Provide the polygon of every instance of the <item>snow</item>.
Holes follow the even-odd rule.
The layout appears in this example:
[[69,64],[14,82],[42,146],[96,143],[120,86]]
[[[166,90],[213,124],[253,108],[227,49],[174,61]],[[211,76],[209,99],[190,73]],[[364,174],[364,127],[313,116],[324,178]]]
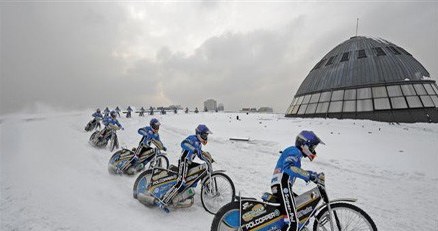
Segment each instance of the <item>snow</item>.
[[[193,133],[197,124],[204,123],[213,131],[208,144],[204,149],[210,152],[217,162],[213,169],[223,169],[233,180],[237,190],[243,195],[257,197],[269,189],[271,176],[279,151],[291,145],[297,133],[302,130],[314,130],[326,144],[317,147],[318,157],[312,162],[303,160],[303,168],[326,173],[328,195],[333,199],[351,197],[358,199],[357,205],[367,212],[375,221],[380,230],[438,230],[437,216],[438,206],[437,190],[438,186],[437,154],[438,124],[392,124],[361,120],[309,119],[289,118],[276,114],[204,113],[194,114],[180,114],[155,115],[161,122],[160,136],[167,148],[171,163],[176,163],[180,152],[180,142],[187,136]],[[132,198],[132,187],[136,177],[112,176],[107,173],[107,163],[112,153],[106,149],[96,149],[89,145],[88,139],[91,134],[83,130],[93,111],[55,112],[32,114],[19,114],[0,117],[1,162],[0,169],[0,198],[1,230],[205,230],[209,230],[213,216],[204,211],[198,196],[193,207],[173,211],[168,215],[155,208],[147,208]],[[132,119],[120,118],[125,130],[118,132],[121,146],[133,148],[141,137],[137,133],[137,129],[148,124],[151,116],[141,117],[134,113]],[[295,188],[302,193],[313,186],[298,181]],[[240,141],[229,141],[230,137],[250,138],[250,142]]]

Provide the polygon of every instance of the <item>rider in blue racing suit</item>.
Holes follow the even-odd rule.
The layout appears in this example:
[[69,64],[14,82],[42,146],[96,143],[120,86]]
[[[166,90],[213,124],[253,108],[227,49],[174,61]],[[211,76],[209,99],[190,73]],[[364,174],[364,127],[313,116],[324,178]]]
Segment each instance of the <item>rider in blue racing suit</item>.
[[103,119],[103,115],[101,114],[101,110],[98,108],[92,115],[93,118],[94,116],[94,119],[99,119],[97,118]]
[[324,144],[312,131],[303,131],[298,134],[295,142],[295,146],[288,147],[283,151],[276,164],[271,182],[271,189],[275,199],[283,205],[283,209],[282,213],[287,215],[287,219],[284,221],[289,225],[281,230],[288,231],[296,231],[299,229],[298,220],[293,191],[292,192],[292,187],[296,179],[299,178],[307,182],[316,180],[319,176],[316,172],[303,170],[301,167],[301,158],[306,157],[312,161],[316,156],[315,148],[319,143]]
[[[105,137],[107,132],[111,129],[112,126],[116,126],[123,130],[124,129],[117,119],[116,118],[117,115],[115,111],[111,111],[110,114],[110,116],[105,116],[103,120],[103,125],[104,123],[105,127],[102,132],[101,134],[101,138]],[[111,137],[107,137],[108,140]]]
[[188,136],[187,138],[183,140],[181,144],[182,150],[182,154],[178,162],[178,174],[177,183],[170,189],[166,193],[163,197],[161,201],[158,205],[163,208],[166,208],[171,200],[180,192],[184,189],[186,181],[187,174],[192,164],[193,159],[197,156],[203,161],[205,157],[202,155],[202,145],[207,145],[208,135],[213,133],[205,125],[201,124],[196,128],[196,134]]
[[143,155],[148,155],[152,156],[153,154],[152,149],[150,146],[152,142],[153,142],[156,147],[161,150],[166,151],[167,149],[168,148],[164,147],[162,142],[161,142],[159,134],[158,135],[159,128],[161,124],[156,118],[152,118],[150,122],[150,126],[148,126],[138,129],[138,133],[143,136],[139,144],[139,146],[140,150],[137,150],[131,161],[131,166],[133,166],[138,169],[142,168],[144,166],[140,166],[141,163],[137,163],[137,160]]

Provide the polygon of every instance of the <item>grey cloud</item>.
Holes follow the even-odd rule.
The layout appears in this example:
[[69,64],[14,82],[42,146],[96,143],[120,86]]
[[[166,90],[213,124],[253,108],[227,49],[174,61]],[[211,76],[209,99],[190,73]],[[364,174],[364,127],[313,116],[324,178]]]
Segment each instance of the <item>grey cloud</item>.
[[[157,9],[151,4],[136,4],[145,12],[146,22],[133,19],[123,3],[41,3],[2,3],[0,8],[1,81],[0,90],[1,113],[13,112],[38,102],[69,108],[119,105],[125,108],[128,104],[136,106],[179,104],[190,107],[201,106],[204,99],[213,98],[225,104],[226,109],[237,109],[248,106],[273,106],[277,112],[284,112],[300,84],[314,65],[330,50],[354,34],[356,17],[360,17],[359,34],[384,38],[407,49],[427,68],[435,80],[438,74],[437,55],[438,29],[432,25],[438,20],[437,3],[343,3],[291,4],[285,3],[259,4],[259,8],[241,3],[215,3],[158,5]],[[271,15],[268,20],[279,24],[256,25]],[[220,25],[221,20],[228,16],[237,20],[228,20],[226,25]],[[190,53],[184,44],[198,44]],[[213,36],[201,37],[213,32],[224,31]],[[238,30],[242,27],[251,25],[251,29]],[[172,13],[177,13],[176,18],[172,18]],[[276,16],[285,18],[280,21]],[[244,24],[239,24],[243,18]]]

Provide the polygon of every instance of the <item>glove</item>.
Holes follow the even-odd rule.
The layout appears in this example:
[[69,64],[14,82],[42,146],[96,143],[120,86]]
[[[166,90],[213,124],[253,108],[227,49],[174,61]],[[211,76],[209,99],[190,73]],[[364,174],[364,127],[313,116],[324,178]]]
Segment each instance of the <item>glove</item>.
[[167,151],[167,148],[163,146],[162,150],[163,148],[163,151]]
[[309,180],[313,182],[316,182],[318,178],[318,174],[317,173],[312,171],[308,171],[309,173]]

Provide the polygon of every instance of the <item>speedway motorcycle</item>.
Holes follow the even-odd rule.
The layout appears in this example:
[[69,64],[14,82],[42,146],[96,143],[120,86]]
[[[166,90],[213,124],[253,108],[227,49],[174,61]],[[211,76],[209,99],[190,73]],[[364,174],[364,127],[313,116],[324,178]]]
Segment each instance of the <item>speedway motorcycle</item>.
[[107,127],[99,131],[99,130],[94,132],[90,137],[89,142],[94,146],[100,148],[105,148],[109,141],[110,145],[110,150],[112,151],[119,148],[119,144],[117,136],[116,131],[120,129],[118,126],[114,125],[108,125]]
[[[357,199],[346,198],[333,200],[329,200],[326,190],[324,176],[322,173],[316,181],[316,187],[300,195],[294,197],[295,201],[298,221],[298,231],[310,230],[311,225],[313,222],[313,231],[355,231],[359,230],[370,231],[378,231],[374,222],[368,214],[358,207],[352,204]],[[238,200],[229,203],[223,207],[216,213],[211,226],[211,231],[246,231],[250,230],[255,231],[276,230],[280,231],[285,229],[289,224],[284,221],[288,217],[281,212],[282,205],[269,193],[265,193],[264,198],[272,198],[274,199],[260,201],[253,198],[247,198],[239,197]],[[291,228],[290,231],[296,231]]]
[[[147,149],[143,151],[143,143],[140,143],[138,147],[131,150],[124,148],[114,153],[110,159],[108,165],[108,170],[110,174],[122,175],[124,174],[129,175],[133,175],[138,173],[146,169],[151,169],[155,167],[160,167],[166,169],[169,167],[169,161],[167,157],[164,152],[160,152],[163,148],[162,144],[158,141],[152,140],[152,144],[156,147],[154,148]],[[136,166],[132,166],[131,161],[134,156],[135,155],[140,157],[136,162]]]
[[94,120],[89,121],[85,127],[85,131],[87,131],[88,132],[99,128],[99,130],[101,126],[100,121],[103,119],[101,118],[97,117],[93,119]]
[[[201,185],[201,192],[200,196],[203,207],[209,213],[214,214],[224,205],[235,200],[235,188],[231,179],[225,174],[223,170],[213,171],[212,164],[213,160],[208,152],[203,152],[205,163],[201,164],[193,162],[190,166],[187,174],[185,187],[173,198],[169,205],[169,208],[182,208],[192,206],[194,202],[195,188],[199,182]],[[145,205],[150,207],[157,206],[163,196],[169,190],[177,183],[178,173],[178,168],[175,166],[171,166],[170,169],[166,169],[157,167],[143,172],[139,176],[135,182],[133,189],[133,196],[140,202]]]

